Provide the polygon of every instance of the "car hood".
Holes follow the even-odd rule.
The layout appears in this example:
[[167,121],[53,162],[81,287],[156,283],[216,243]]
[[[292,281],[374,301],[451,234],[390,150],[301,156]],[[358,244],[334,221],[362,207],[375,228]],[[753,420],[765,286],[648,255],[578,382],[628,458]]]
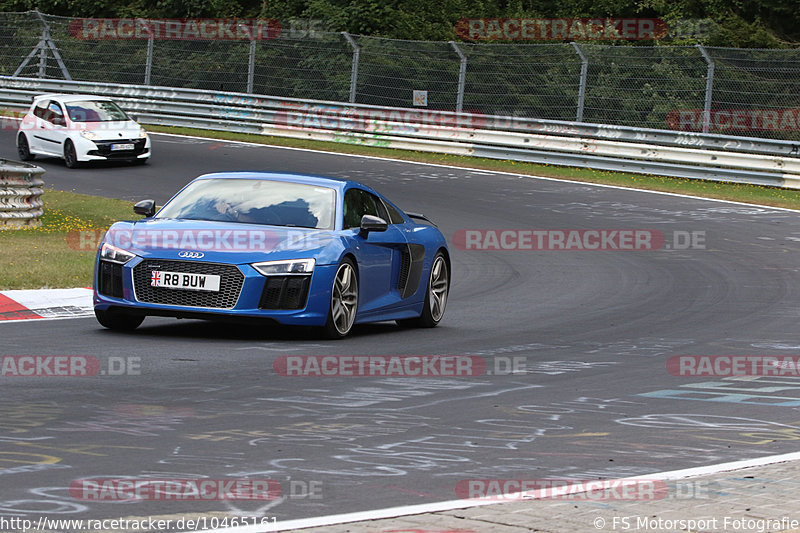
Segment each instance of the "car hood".
[[108,229],[103,241],[133,253],[140,257],[181,260],[197,260],[241,264],[263,261],[298,258],[315,258],[318,264],[329,264],[337,262],[342,236],[333,231],[299,228],[224,222],[166,219],[147,219],[134,222],[118,222]]
[[133,121],[115,121],[111,122],[89,122],[76,123],[74,124],[82,130],[91,131],[97,135],[96,140],[134,139],[139,138],[139,134],[142,129],[140,125]]

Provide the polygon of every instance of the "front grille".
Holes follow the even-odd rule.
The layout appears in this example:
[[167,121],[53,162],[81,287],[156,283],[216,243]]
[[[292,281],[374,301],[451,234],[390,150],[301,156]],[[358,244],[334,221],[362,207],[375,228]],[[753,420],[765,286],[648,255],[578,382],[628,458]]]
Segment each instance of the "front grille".
[[[112,158],[123,158],[140,155],[146,152],[145,148],[146,140],[144,139],[120,139],[116,140],[110,140],[94,141],[98,148],[87,152],[90,155],[97,155]],[[111,144],[134,144],[134,150],[119,150],[111,151]]]
[[122,266],[121,264],[100,260],[99,269],[98,289],[100,294],[111,297],[123,298],[122,271]]
[[[232,265],[200,262],[186,261],[152,260],[148,259],[143,261],[134,267],[133,272],[136,299],[141,302],[179,306],[207,308],[232,309],[236,304],[244,282],[244,276],[238,268]],[[151,275],[154,270],[197,274],[220,275],[220,291],[212,292],[151,286]]]
[[305,305],[309,288],[311,276],[303,275],[293,275],[291,276],[267,276],[259,304],[259,309],[302,309]]

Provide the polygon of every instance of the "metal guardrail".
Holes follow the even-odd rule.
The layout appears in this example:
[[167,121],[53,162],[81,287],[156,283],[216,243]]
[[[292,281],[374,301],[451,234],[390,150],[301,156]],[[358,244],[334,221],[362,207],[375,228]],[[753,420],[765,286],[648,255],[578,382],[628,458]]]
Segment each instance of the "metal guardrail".
[[45,171],[43,168],[31,164],[0,159],[0,229],[18,229],[24,227],[33,227],[42,225],[39,218],[43,213],[43,202],[41,198],[43,191],[42,186],[44,182],[41,178]]
[[662,175],[676,177],[738,182],[800,189],[800,142],[634,128],[630,127],[402,108],[384,108],[375,106],[269,97],[249,94],[162,87],[148,87],[45,79],[0,77],[0,106],[15,109],[27,109],[33,96],[42,93],[75,93],[111,96],[143,123],[222,130],[423,151]]

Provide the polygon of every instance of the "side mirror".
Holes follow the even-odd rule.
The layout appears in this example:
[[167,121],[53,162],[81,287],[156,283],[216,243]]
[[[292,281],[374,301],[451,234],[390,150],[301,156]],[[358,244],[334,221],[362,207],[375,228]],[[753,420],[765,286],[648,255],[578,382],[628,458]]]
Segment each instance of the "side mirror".
[[139,202],[134,205],[134,213],[147,217],[152,217],[155,213],[155,202],[151,199],[147,199]]
[[63,126],[65,125],[65,121],[63,117],[53,117],[52,119],[52,123],[57,126]]
[[362,232],[366,233],[374,231],[381,232],[388,230],[388,223],[383,219],[375,216],[369,215],[363,215],[361,220],[360,227]]

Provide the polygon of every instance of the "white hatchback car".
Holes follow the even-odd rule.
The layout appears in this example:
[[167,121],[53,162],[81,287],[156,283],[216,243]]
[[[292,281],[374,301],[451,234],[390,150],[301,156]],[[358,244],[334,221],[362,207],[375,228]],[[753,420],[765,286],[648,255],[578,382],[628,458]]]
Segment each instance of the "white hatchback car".
[[17,135],[17,146],[19,158],[24,161],[33,159],[36,155],[60,157],[64,159],[68,168],[76,168],[81,162],[109,160],[118,160],[145,163],[151,155],[151,142],[145,130],[109,98],[90,95],[43,94],[35,97],[29,110],[22,120]]

